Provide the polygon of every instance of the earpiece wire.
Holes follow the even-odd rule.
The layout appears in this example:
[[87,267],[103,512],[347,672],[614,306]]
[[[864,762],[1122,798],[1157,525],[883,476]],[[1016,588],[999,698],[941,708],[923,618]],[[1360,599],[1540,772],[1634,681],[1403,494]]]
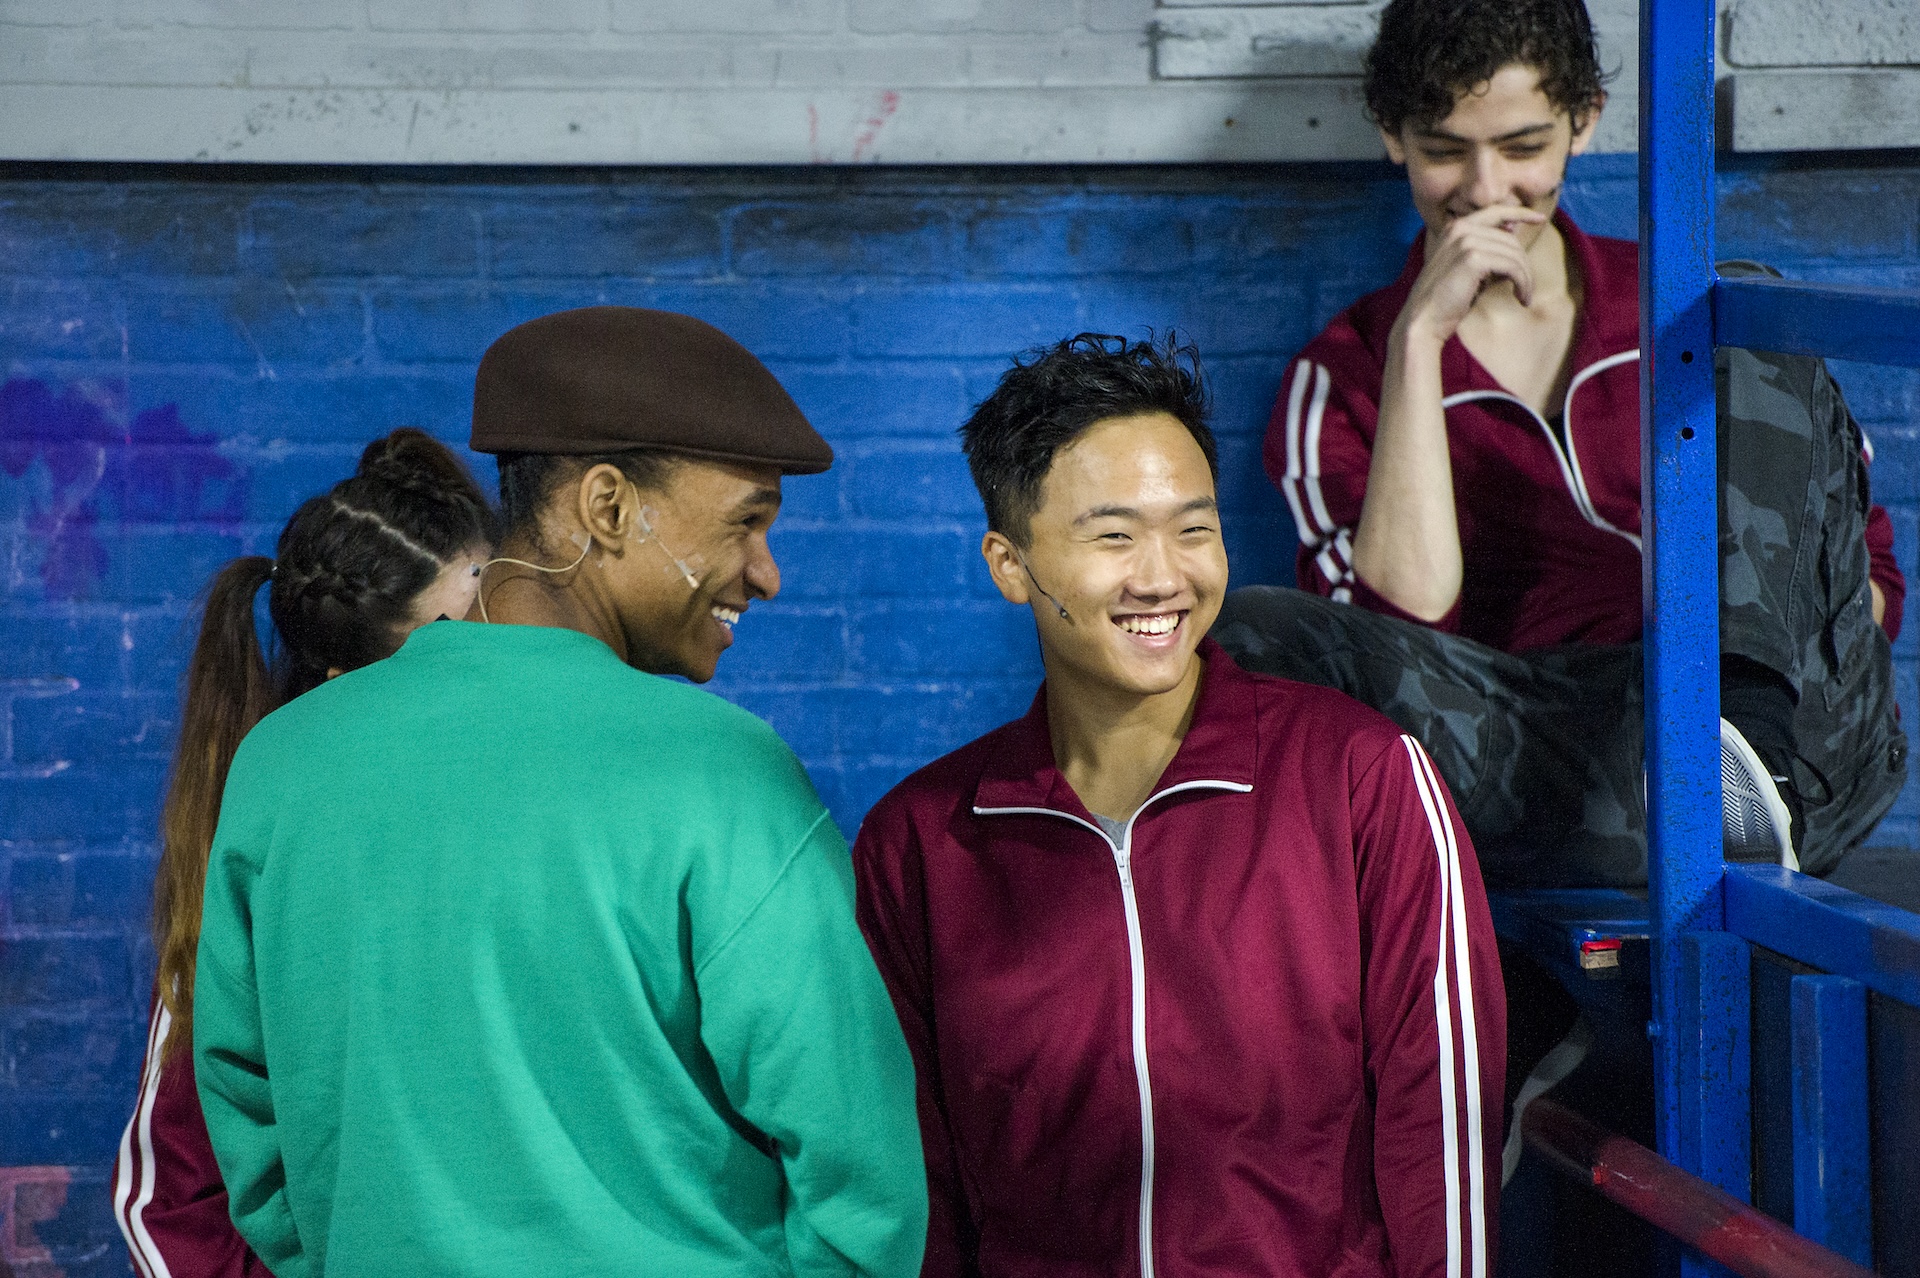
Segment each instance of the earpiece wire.
[[478,584],[476,588],[476,598],[483,623],[490,623],[485,600],[484,575],[487,568],[500,563],[508,563],[527,568],[540,573],[556,575],[576,570],[584,561],[593,543],[589,535],[582,547],[580,554],[572,563],[563,567],[544,566],[513,557],[501,556],[494,557],[480,567]]

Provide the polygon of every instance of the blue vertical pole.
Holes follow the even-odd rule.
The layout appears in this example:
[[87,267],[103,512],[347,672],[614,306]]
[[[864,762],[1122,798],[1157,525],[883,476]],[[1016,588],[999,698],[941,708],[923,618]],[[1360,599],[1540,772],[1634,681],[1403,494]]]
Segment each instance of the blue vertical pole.
[[[1641,0],[1639,110],[1643,593],[1649,872],[1656,970],[1653,993],[1658,1135],[1661,1152],[1681,1167],[1709,1177],[1733,1164],[1748,1122],[1744,1078],[1688,1076],[1686,1045],[1728,1041],[1734,1014],[1697,963],[1682,962],[1683,934],[1722,929],[1722,852],[1718,756],[1718,544],[1712,316],[1714,98],[1713,93],[1713,0]],[[1745,1183],[1721,1187],[1744,1197]]]
[[1791,982],[1793,1182],[1795,1230],[1865,1267],[1872,1264],[1872,1213],[1866,986],[1837,975],[1796,975]]
[[1677,954],[1681,989],[1700,1000],[1699,1014],[1676,1018],[1682,1032],[1676,1033],[1684,1148],[1690,1143],[1698,1153],[1699,1165],[1688,1169],[1744,1202],[1752,1199],[1751,1127],[1747,1117],[1751,1086],[1751,946],[1743,938],[1725,931],[1692,932],[1680,938]]

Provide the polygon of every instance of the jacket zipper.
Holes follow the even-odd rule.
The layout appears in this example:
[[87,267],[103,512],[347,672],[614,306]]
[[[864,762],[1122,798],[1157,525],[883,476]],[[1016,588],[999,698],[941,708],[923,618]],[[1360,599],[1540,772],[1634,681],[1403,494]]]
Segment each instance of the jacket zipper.
[[1546,421],[1532,406],[1505,391],[1466,391],[1443,397],[1442,410],[1464,403],[1499,399],[1517,405],[1535,421],[1552,451],[1577,510],[1590,525],[1621,537],[1641,551],[1642,543],[1639,535],[1617,527],[1599,515],[1584,481],[1575,444],[1571,407],[1575,391],[1587,380],[1608,368],[1639,358],[1638,348],[1606,357],[1580,370],[1571,378],[1563,406],[1563,421],[1566,431],[1566,444],[1564,450]]
[[1152,1094],[1146,1034],[1146,1014],[1144,952],[1131,867],[1131,838],[1133,818],[1128,820],[1122,845],[1112,849],[1121,884],[1129,948],[1131,995],[1131,1043],[1140,1105],[1142,1140],[1142,1166],[1139,1210],[1140,1278],[1154,1278],[1152,1235],[1152,1198],[1155,1151]]
[[1143,943],[1131,866],[1131,838],[1135,822],[1146,809],[1164,797],[1191,789],[1216,789],[1241,793],[1251,792],[1252,785],[1215,780],[1191,780],[1151,794],[1126,821],[1121,841],[1117,846],[1102,828],[1070,813],[1047,807],[972,808],[975,815],[1048,815],[1068,820],[1091,831],[1111,849],[1121,885],[1129,952],[1131,999],[1131,1045],[1140,1104],[1142,1144],[1142,1166],[1139,1213],[1139,1254],[1141,1278],[1154,1278],[1152,1219],[1155,1152],[1152,1090],[1146,1032],[1146,979]]

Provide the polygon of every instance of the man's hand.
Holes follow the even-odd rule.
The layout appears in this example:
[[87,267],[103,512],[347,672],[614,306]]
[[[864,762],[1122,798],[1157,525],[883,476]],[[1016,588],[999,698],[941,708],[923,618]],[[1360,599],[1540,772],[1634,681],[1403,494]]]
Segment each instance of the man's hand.
[[1518,224],[1539,224],[1548,220],[1547,215],[1518,205],[1495,205],[1458,219],[1449,225],[1429,255],[1395,326],[1404,336],[1419,339],[1422,344],[1443,345],[1455,333],[1489,282],[1500,277],[1511,281],[1520,305],[1530,305],[1534,281],[1525,249],[1511,228]]
[[1483,208],[1450,224],[1429,255],[1394,326],[1384,368],[1380,411],[1361,516],[1353,541],[1353,570],[1371,589],[1401,609],[1428,622],[1441,620],[1457,602],[1462,582],[1462,560],[1442,399],[1441,354],[1491,280],[1509,279],[1522,306],[1530,303],[1535,281],[1524,249],[1512,226],[1546,221],[1548,216],[1515,204]]

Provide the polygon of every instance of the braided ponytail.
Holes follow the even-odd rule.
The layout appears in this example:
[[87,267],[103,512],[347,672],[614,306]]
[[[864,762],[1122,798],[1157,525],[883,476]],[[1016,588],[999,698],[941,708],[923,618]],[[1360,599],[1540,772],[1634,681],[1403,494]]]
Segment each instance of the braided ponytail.
[[[255,556],[234,560],[209,585],[201,631],[189,669],[182,723],[162,819],[162,854],[155,885],[154,920],[161,997],[173,1019],[162,1054],[171,1060],[191,1038],[193,980],[207,865],[227,774],[241,738],[265,714],[325,681],[330,671],[354,669],[393,654],[405,636],[416,600],[464,550],[493,543],[495,515],[469,472],[449,449],[419,430],[402,427],[367,447],[353,476],[301,505],[277,541],[277,561]],[[268,608],[279,643],[275,670],[261,651],[254,618],[254,596],[270,580]]]
[[415,428],[401,428],[367,446],[355,475],[303,505],[289,522],[278,544],[279,572],[269,599],[270,612],[283,643],[288,696],[297,695],[323,682],[330,669],[351,670],[388,656],[399,647],[415,599],[456,556],[474,544],[491,544],[496,534],[494,514],[471,475],[447,447]]

